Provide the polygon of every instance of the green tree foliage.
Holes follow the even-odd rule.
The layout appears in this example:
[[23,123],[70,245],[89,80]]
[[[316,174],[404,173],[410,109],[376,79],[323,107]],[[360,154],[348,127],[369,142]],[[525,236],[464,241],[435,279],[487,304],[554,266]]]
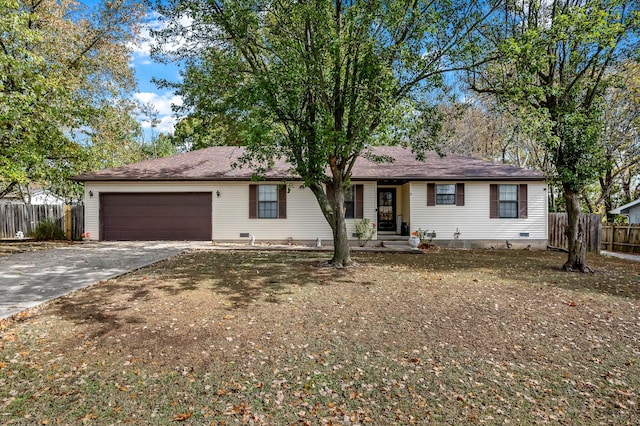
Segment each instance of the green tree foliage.
[[608,213],[611,209],[629,202],[640,196],[640,183],[637,178],[640,174],[640,64],[635,61],[627,61],[618,65],[613,73],[614,83],[605,94],[605,99],[603,120],[605,126],[601,141],[605,157],[604,170],[598,178],[598,193],[593,209],[603,209],[609,220],[613,219]]
[[[424,109],[426,94],[443,85],[443,73],[453,68],[466,52],[469,36],[484,17],[477,2],[449,1],[414,1],[380,0],[363,2],[318,0],[306,2],[289,1],[275,2],[256,0],[177,0],[159,11],[169,19],[167,29],[157,34],[160,45],[156,55],[186,61],[187,67],[183,82],[175,85],[184,100],[183,112],[187,113],[186,124],[179,124],[178,129],[188,135],[198,134],[200,126],[215,122],[220,129],[232,129],[230,139],[247,145],[247,161],[266,166],[277,157],[285,158],[314,194],[325,217],[332,229],[335,250],[331,263],[340,267],[351,264],[343,207],[345,192],[349,186],[352,168],[357,158],[365,154],[368,145],[402,141],[407,128],[418,123]],[[431,138],[412,141],[418,154],[426,148]],[[166,50],[178,38],[183,49],[171,52]]]
[[499,59],[476,68],[470,75],[471,86],[478,92],[494,94],[504,106],[511,107],[514,115],[539,137],[549,155],[553,168],[552,178],[561,186],[569,219],[567,230],[569,245],[568,259],[563,268],[570,270],[588,271],[583,242],[584,236],[577,219],[581,209],[579,196],[584,187],[595,180],[601,172],[605,163],[601,139],[604,127],[603,116],[606,89],[612,85],[611,69],[626,57],[637,53],[638,33],[638,4],[634,1],[555,0],[546,2],[530,1],[507,1],[503,9],[483,31],[486,53]]
[[[130,53],[127,45],[133,39],[137,22],[144,11],[144,4],[131,0],[119,0],[100,3],[92,9],[72,0],[1,0],[0,5],[0,125],[0,197],[18,185],[35,182],[48,186],[62,184],[67,176],[94,164],[90,158],[92,149],[98,151],[104,149],[96,142],[89,151],[84,149],[85,144],[113,136],[110,143],[114,148],[125,135],[114,133],[115,127],[108,130],[106,120],[127,121],[124,132],[134,132],[135,126],[123,116],[130,108],[117,100],[127,94],[135,85],[131,69],[128,63]],[[89,138],[83,129],[92,128]]]

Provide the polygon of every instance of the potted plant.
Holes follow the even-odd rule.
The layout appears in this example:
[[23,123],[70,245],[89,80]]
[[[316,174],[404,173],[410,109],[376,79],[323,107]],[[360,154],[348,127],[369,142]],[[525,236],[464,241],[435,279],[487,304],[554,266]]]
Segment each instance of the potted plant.
[[411,234],[411,235],[408,240],[408,243],[411,248],[416,248],[419,246],[421,239],[420,241],[419,232],[417,231],[413,231]]

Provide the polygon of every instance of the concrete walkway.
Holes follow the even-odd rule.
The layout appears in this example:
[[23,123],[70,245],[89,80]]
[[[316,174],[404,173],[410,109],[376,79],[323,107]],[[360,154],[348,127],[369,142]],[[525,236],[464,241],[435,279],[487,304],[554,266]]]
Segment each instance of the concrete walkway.
[[181,253],[188,249],[211,245],[207,242],[93,242],[30,252],[19,253],[0,258],[0,319],[8,317],[25,309],[33,307],[99,281],[115,277]]

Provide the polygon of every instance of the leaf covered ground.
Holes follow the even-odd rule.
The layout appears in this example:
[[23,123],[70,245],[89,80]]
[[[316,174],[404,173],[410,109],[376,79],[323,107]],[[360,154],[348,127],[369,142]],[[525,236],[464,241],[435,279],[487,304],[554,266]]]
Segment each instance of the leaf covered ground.
[[7,242],[0,240],[0,257],[18,253],[42,250],[51,249],[56,247],[73,245],[79,243],[68,241],[36,241],[30,240]]
[[63,297],[0,325],[0,423],[13,424],[329,424],[478,424],[637,424],[640,419],[640,263],[595,256],[588,258],[595,274],[572,274],[559,271],[565,255],[538,251],[466,251],[444,250],[423,255],[364,253],[355,255],[359,267],[342,270],[318,267],[328,254],[289,252],[192,252]]

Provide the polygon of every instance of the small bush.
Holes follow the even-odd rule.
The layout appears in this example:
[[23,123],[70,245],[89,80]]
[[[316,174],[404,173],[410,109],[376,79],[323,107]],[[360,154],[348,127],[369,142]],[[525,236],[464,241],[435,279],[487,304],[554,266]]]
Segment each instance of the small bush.
[[65,239],[65,235],[63,230],[58,220],[48,218],[38,223],[34,231],[33,235],[34,239],[38,241],[55,240],[60,240]]

